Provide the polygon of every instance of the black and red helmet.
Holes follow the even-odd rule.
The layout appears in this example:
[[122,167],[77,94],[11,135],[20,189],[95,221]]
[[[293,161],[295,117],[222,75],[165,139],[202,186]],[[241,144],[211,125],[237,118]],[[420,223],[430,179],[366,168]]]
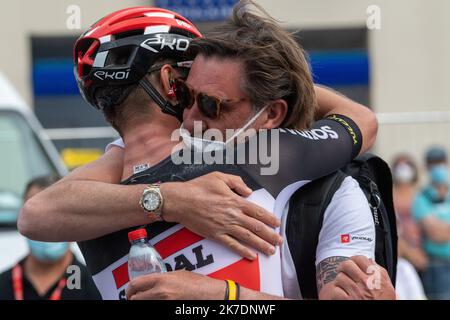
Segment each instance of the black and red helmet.
[[186,59],[186,55],[191,39],[203,36],[192,23],[177,13],[160,8],[148,7],[134,7],[115,12],[105,17],[96,23],[75,42],[74,50],[75,76],[81,93],[87,102],[100,110],[95,97],[95,93],[98,88],[109,86],[121,86],[135,84],[141,81],[158,58],[172,58],[179,62]]

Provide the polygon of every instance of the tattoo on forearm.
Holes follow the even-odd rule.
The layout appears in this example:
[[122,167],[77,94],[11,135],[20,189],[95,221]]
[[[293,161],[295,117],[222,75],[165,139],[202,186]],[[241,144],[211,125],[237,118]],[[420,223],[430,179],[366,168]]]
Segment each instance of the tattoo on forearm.
[[348,257],[337,256],[333,257],[330,257],[320,262],[316,269],[316,276],[317,286],[318,292],[328,283],[332,281],[336,278],[337,274],[337,269],[340,263],[344,261],[349,259]]

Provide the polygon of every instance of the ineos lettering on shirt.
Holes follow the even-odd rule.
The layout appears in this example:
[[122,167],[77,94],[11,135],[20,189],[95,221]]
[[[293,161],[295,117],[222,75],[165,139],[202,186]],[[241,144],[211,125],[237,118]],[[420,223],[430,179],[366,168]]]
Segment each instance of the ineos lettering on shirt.
[[185,51],[188,49],[190,42],[189,40],[180,38],[176,38],[168,39],[167,37],[163,37],[160,33],[154,37],[147,39],[142,42],[140,46],[155,53],[160,53],[166,46],[172,50]]
[[332,130],[329,126],[323,126],[319,128],[321,129],[317,129],[301,131],[292,129],[280,129],[280,131],[286,133],[290,133],[294,135],[299,135],[311,140],[321,140],[332,139],[336,139],[340,138],[336,131]]

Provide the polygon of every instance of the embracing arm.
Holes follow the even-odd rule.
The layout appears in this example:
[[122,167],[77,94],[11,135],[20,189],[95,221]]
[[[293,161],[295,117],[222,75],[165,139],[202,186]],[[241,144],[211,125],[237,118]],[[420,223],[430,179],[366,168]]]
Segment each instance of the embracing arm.
[[[154,219],[145,214],[138,202],[146,185],[118,185],[121,178],[123,159],[123,149],[114,146],[99,159],[74,171],[57,183],[34,196],[26,202],[20,214],[18,224],[19,231],[28,238],[44,241],[82,241],[92,239],[127,228],[153,223]],[[281,243],[281,237],[269,227],[279,227],[280,222],[273,214],[241,197],[249,196],[252,192],[239,177],[216,172],[185,182],[171,182],[160,185],[164,201],[162,216],[167,222],[178,222],[197,234],[222,243],[244,257],[254,260],[255,254],[250,247],[270,255],[275,251],[274,246]]]
[[367,107],[356,102],[329,88],[316,85],[315,88],[318,105],[318,109],[316,113],[316,118],[317,120],[325,118],[330,115],[335,114],[340,114],[352,119],[360,129],[362,136],[362,145],[360,154],[367,152],[372,147],[375,142],[378,129],[378,122],[375,113]]
[[[299,181],[308,181],[317,179],[340,169],[351,162],[354,158],[368,150],[374,143],[378,127],[378,123],[375,115],[370,109],[328,89],[316,86],[318,106],[316,113],[316,121],[309,130],[300,131],[289,128],[272,129],[267,136],[269,143],[265,144],[265,136],[258,135],[250,138],[249,146],[256,142],[262,144],[258,153],[271,156],[260,160],[257,164],[246,164],[240,165],[260,184],[272,187],[270,191],[275,197],[287,186]],[[271,149],[269,154],[267,148]]]
[[[346,178],[339,189],[335,193],[332,201],[325,212],[316,252],[316,279],[319,299],[388,299],[395,298],[395,293],[387,271],[377,265],[372,259],[375,255],[375,240],[376,234],[372,215],[365,196],[355,180]],[[342,237],[347,234],[347,238]]]
[[319,297],[319,300],[330,300],[334,298],[336,288],[335,283],[338,272],[338,268],[341,262],[348,260],[350,258],[340,256],[336,256],[325,259],[318,264],[316,268],[316,277],[317,289]]
[[[320,300],[396,300],[395,290],[386,271],[371,260],[363,256],[345,257],[336,256],[324,259],[317,267],[317,283]],[[131,281],[126,291],[127,299],[132,300],[155,300],[159,299],[168,300],[223,300],[226,287],[224,280],[219,280],[184,270],[161,274],[152,274],[136,278]],[[285,298],[257,291],[241,286],[240,295],[240,300],[288,300]]]
[[[129,284],[126,290],[126,295],[128,300],[221,300],[225,299],[226,285],[225,281],[211,278],[207,276],[184,270],[177,270],[179,271],[170,272],[163,274],[150,274],[135,278]],[[241,286],[239,300],[282,300],[284,298],[249,289]]]
[[387,271],[365,256],[354,256],[349,258],[336,256],[325,259],[317,266],[317,284],[320,300],[396,300],[396,295],[395,290],[388,275]]
[[44,241],[83,241],[125,228],[147,223],[148,221],[144,214],[136,214],[138,207],[139,196],[145,187],[139,185],[127,187],[119,185],[121,177],[123,162],[123,150],[119,148],[112,148],[96,161],[74,170],[60,181],[34,196],[26,202],[19,216],[18,225],[19,231],[27,237]]
[[[371,260],[363,256],[347,257],[334,256],[324,259],[317,267],[317,283],[320,300],[355,300],[359,299],[374,300],[382,300],[395,299],[395,290],[386,271]],[[224,299],[226,288],[225,282],[192,272],[182,270],[161,274],[151,274],[133,279],[129,284],[126,291],[127,300],[220,300]],[[241,286],[240,295],[240,300],[281,300],[285,298],[268,294],[250,289]]]

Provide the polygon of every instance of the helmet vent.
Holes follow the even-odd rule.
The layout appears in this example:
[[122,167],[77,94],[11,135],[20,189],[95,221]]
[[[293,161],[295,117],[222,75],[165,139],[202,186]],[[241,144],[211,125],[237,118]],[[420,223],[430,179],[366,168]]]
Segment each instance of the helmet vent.
[[127,64],[131,54],[133,50],[133,46],[123,46],[125,47],[120,47],[109,50],[108,55],[108,56],[105,63],[105,67],[112,65],[119,66],[125,65]]
[[[92,45],[97,40],[90,38],[84,38],[86,39],[82,39],[78,42],[76,50],[77,54],[78,55],[82,54],[80,55],[84,56]],[[90,52],[90,55],[89,55],[91,58],[95,56],[96,52],[95,50],[94,52]]]
[[194,39],[195,38],[193,34],[190,32],[184,29],[179,28],[175,27],[172,27],[170,31],[173,33],[185,36],[186,37]]
[[143,35],[144,33],[144,29],[135,29],[137,30],[133,30],[120,33],[114,35],[114,39],[116,40],[125,38],[134,36]]

